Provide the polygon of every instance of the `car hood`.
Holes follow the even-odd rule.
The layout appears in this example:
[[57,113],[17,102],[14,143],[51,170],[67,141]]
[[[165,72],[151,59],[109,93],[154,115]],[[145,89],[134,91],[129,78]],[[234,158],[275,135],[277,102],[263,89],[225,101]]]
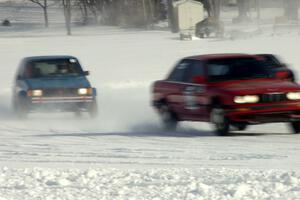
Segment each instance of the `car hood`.
[[28,84],[29,88],[33,89],[37,89],[56,88],[79,88],[83,87],[85,88],[90,87],[90,84],[86,77],[82,76],[84,77],[67,77],[60,78],[62,77],[41,78],[35,79],[30,79],[26,80],[27,84]]
[[300,86],[296,83],[290,81],[276,80],[258,80],[254,81],[253,80],[249,81],[244,81],[224,83],[218,87],[230,93],[237,94],[256,94],[284,92],[295,91],[300,91]]

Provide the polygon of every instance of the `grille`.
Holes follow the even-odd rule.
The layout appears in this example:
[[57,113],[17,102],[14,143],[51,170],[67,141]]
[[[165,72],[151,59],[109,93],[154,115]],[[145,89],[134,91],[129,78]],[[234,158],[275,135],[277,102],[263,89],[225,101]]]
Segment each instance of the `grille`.
[[271,93],[267,94],[262,94],[260,97],[260,102],[262,103],[277,102],[286,101],[287,99],[286,94],[284,93]]
[[67,89],[47,89],[43,90],[43,96],[48,97],[59,97],[64,96],[62,97],[76,96],[78,95],[77,88],[73,89],[75,88],[69,88]]

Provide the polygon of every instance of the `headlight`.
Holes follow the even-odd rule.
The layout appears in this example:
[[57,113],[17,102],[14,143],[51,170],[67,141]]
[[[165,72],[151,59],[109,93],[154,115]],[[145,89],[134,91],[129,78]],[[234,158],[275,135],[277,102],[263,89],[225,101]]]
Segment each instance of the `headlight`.
[[28,96],[39,97],[43,95],[43,91],[41,90],[29,90],[27,93]]
[[92,88],[79,88],[78,90],[78,94],[81,95],[92,95],[93,93],[93,92]]
[[235,96],[234,98],[234,102],[238,104],[252,103],[256,103],[259,102],[259,96],[255,95],[247,95],[243,96]]
[[288,94],[286,95],[289,100],[300,100],[300,92],[288,92],[290,93],[286,93]]
[[78,89],[78,94],[81,95],[86,95],[88,92],[89,91],[85,88],[82,88]]

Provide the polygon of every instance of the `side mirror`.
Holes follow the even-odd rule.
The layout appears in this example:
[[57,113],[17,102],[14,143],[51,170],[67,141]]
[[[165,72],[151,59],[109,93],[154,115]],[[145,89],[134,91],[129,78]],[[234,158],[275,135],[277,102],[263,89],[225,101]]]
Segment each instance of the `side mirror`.
[[90,75],[90,72],[89,71],[85,71],[82,73],[86,76]]
[[195,76],[192,78],[192,82],[198,84],[204,84],[206,82],[206,78],[203,76]]

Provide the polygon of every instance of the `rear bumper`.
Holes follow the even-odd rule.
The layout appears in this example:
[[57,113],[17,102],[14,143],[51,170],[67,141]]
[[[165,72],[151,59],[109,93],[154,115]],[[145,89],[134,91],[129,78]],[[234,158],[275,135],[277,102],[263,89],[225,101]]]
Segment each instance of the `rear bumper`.
[[292,102],[292,103],[270,104],[259,105],[247,106],[241,106],[233,108],[228,109],[226,115],[231,121],[236,122],[241,122],[253,124],[265,123],[278,122],[285,122],[300,121],[300,102]]

